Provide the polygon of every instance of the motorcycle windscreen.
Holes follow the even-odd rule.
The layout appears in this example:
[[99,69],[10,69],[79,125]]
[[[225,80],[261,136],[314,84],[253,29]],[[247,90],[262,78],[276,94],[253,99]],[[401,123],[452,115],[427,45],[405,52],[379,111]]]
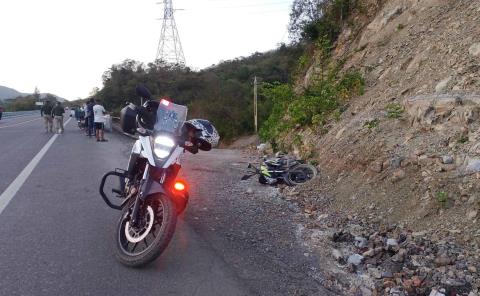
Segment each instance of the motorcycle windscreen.
[[176,104],[163,100],[162,99],[157,110],[157,115],[156,122],[154,126],[154,130],[160,132],[165,132],[180,135],[182,124],[186,121],[188,109],[186,106]]

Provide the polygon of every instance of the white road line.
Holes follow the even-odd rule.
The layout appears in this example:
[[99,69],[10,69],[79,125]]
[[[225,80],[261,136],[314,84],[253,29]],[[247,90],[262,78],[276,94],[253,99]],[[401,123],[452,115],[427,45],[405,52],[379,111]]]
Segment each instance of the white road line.
[[[15,179],[0,196],[0,215],[12,199],[28,178],[37,165],[52,145],[59,135],[55,134],[44,146],[35,156]],[[65,123],[64,126],[68,124],[71,119],[70,117]]]

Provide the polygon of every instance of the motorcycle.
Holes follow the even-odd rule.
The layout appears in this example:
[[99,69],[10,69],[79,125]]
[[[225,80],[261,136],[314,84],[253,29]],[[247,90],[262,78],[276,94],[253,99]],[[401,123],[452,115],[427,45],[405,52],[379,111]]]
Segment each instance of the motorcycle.
[[[208,151],[212,147],[200,139],[198,130],[193,130],[186,125],[187,107],[175,104],[164,99],[160,101],[152,101],[150,92],[144,86],[138,86],[136,94],[146,100],[144,106],[138,107],[130,103],[121,111],[121,126],[123,131],[130,134],[138,133],[139,137],[132,149],[127,170],[117,169],[104,175],[100,185],[100,194],[107,205],[112,208],[121,211],[121,215],[118,221],[115,234],[116,246],[116,257],[122,264],[132,267],[141,267],[153,261],[161,255],[168,245],[174,233],[178,214],[182,213],[187,206],[189,195],[186,183],[176,178],[181,168],[180,159],[183,153],[187,151],[196,154],[199,149]],[[119,179],[118,187],[111,190],[121,202],[115,202],[105,192],[105,184],[109,182],[109,178]]]
[[275,185],[279,183],[285,184],[288,186],[294,186],[303,184],[313,179],[317,176],[317,169],[312,165],[304,163],[301,161],[284,156],[271,158],[264,157],[259,169],[250,163],[247,168],[249,169],[248,174],[244,175],[241,179],[246,180],[250,179],[252,176],[259,175],[259,183],[269,185]]

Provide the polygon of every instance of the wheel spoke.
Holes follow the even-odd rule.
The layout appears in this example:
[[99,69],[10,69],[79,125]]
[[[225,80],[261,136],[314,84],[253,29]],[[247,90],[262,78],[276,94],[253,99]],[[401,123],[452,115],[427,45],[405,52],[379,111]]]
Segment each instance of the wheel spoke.
[[143,241],[144,245],[145,245],[145,249],[149,248],[148,247],[148,245],[146,241],[146,237]]

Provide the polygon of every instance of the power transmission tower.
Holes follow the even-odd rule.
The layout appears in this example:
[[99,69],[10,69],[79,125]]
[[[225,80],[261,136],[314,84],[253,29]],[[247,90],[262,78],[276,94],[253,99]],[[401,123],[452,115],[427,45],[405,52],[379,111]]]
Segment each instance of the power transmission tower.
[[[185,58],[182,47],[176,24],[174,16],[175,9],[174,11],[173,7],[172,0],[163,0],[164,10],[164,14],[163,21],[160,38],[157,51],[156,60],[158,60],[171,64],[185,65]],[[161,4],[160,2],[157,4]]]

